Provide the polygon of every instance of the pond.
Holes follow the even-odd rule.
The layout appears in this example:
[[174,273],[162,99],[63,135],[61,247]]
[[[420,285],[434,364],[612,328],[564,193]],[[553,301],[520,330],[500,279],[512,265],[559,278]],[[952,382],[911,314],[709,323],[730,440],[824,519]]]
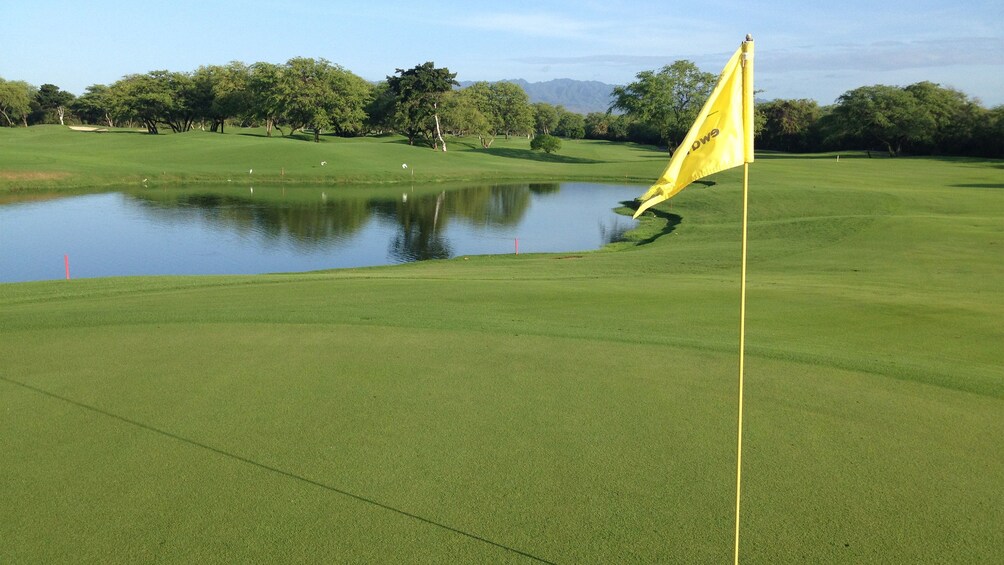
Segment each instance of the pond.
[[67,263],[72,278],[147,275],[246,274],[305,271],[383,265],[430,259],[487,254],[585,251],[616,241],[637,223],[612,210],[642,193],[639,187],[581,183],[545,183],[471,186],[447,190],[431,187],[418,187],[341,190],[337,187],[293,187],[151,188],[0,205],[0,283],[65,278]]

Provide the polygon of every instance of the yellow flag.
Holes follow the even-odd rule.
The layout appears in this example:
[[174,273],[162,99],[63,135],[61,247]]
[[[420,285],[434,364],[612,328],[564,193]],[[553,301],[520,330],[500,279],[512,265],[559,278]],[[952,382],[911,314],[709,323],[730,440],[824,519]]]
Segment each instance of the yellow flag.
[[728,62],[709,98],[702,108],[690,130],[672,157],[666,170],[652,187],[640,198],[644,201],[634,215],[635,218],[652,206],[668,199],[696,180],[720,171],[753,161],[753,41],[745,41]]

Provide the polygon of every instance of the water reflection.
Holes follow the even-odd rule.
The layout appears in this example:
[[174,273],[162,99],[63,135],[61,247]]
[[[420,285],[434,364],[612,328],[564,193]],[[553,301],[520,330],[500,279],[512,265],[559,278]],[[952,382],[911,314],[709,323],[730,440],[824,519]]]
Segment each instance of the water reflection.
[[474,185],[450,190],[433,187],[347,189],[343,187],[167,187],[0,206],[0,282],[57,278],[62,274],[52,268],[52,258],[68,253],[76,260],[78,277],[156,274],[228,274],[299,271],[375,265],[476,254],[512,253],[518,237],[521,252],[582,251],[613,242],[636,223],[611,211],[621,202],[636,197],[639,188],[581,183]]
[[[370,204],[365,198],[343,199],[327,202],[325,198],[309,201],[276,201],[252,196],[251,191],[246,195],[211,193],[175,193],[165,192],[134,193],[129,196],[147,208],[147,212],[159,220],[174,222],[178,214],[194,215],[206,222],[223,226],[232,231],[248,235],[255,235],[274,240],[289,240],[298,245],[306,247],[326,245],[333,240],[342,240],[363,228],[371,213]],[[259,188],[259,195],[265,192]]]
[[[530,185],[495,185],[469,188],[409,199],[405,197],[391,204],[386,202],[375,202],[373,208],[379,216],[392,219],[400,226],[400,230],[391,243],[389,251],[398,261],[405,262],[419,260],[448,258],[453,255],[450,245],[444,235],[453,217],[463,219],[476,226],[496,227],[517,225],[524,216],[530,205]],[[553,190],[558,191],[558,184],[553,184]]]

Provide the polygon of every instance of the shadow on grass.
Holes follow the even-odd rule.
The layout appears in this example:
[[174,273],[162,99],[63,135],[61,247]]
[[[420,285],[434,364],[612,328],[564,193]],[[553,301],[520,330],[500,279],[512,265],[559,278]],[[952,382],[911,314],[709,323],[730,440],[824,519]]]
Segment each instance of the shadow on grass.
[[[420,148],[432,150],[434,149],[428,144],[420,140],[416,140],[410,143],[407,138],[399,137],[401,138],[385,140],[385,142],[390,144],[401,145]],[[457,142],[452,142],[448,146],[453,144]]]
[[645,157],[670,160],[672,154],[664,147],[649,144],[626,141],[598,140],[580,140],[593,145],[608,146],[626,149],[627,151],[645,153]]
[[843,152],[826,154],[810,153],[806,154],[765,151],[764,152],[758,151],[755,156],[756,160],[769,160],[776,159],[799,160],[828,160],[832,161],[838,158],[843,159],[890,159],[887,153],[872,152],[870,156],[865,152]]
[[921,158],[956,164],[995,168],[998,169],[1004,169],[1004,161],[996,158],[957,156],[922,156]]
[[240,136],[260,138],[264,139],[277,138],[285,137],[286,136],[274,134],[271,137],[263,133],[253,132],[241,132],[234,135]]
[[19,387],[145,430],[197,448],[206,450],[227,458],[251,465],[278,475],[323,489],[424,523],[522,556],[541,563],[555,564],[550,561],[512,547],[507,546],[472,533],[441,523],[339,488],[226,451],[107,411],[36,387],[0,376],[0,380]]
[[[251,137],[262,139],[283,139],[293,141],[305,141],[314,142],[313,133],[305,133],[300,131],[294,132],[283,132],[276,128],[271,136],[263,132],[243,132],[234,134],[238,136]],[[325,133],[320,136],[322,142],[328,137]]]
[[870,150],[854,150],[836,151],[824,153],[792,153],[770,150],[756,150],[756,160],[772,160],[776,159],[797,160],[819,160],[858,159],[886,160],[907,162],[914,159],[939,161],[949,163],[985,166],[1004,169],[1004,163],[999,159],[983,157],[932,155],[908,154],[904,153],[897,156],[890,156],[887,150],[877,149]]
[[[666,221],[661,230],[650,236],[636,241],[635,245],[641,246],[650,244],[654,242],[658,239],[673,232],[678,224],[682,222],[682,217],[678,215],[663,211],[653,207],[646,212]],[[640,207],[641,202],[637,200],[620,202],[623,206],[635,212]]]
[[593,164],[607,162],[598,160],[572,157],[555,154],[551,154],[527,149],[505,148],[489,148],[479,150],[488,154],[501,157],[546,162],[574,164]]
[[950,185],[954,187],[965,188],[972,188],[995,189],[1000,189],[1004,188],[1004,183],[966,183],[962,184],[956,184]]

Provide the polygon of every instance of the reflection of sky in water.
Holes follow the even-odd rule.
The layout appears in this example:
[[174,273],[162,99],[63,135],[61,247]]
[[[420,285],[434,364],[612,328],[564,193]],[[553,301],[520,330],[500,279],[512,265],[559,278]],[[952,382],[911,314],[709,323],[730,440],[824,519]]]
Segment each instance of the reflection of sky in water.
[[[610,236],[634,227],[636,223],[628,217],[616,214],[612,211],[621,201],[632,200],[643,192],[636,187],[626,187],[573,183],[563,183],[560,192],[532,194],[532,203],[515,226],[481,225],[454,219],[450,226],[449,236],[455,256],[481,254],[501,254],[514,252],[515,238],[519,239],[520,253],[574,251],[596,249],[609,242]],[[462,222],[462,226],[453,225]],[[457,236],[453,236],[455,227]]]
[[242,274],[303,271],[388,264],[424,257],[514,253],[517,238],[520,253],[595,250],[636,224],[630,218],[615,214],[611,209],[643,192],[639,187],[564,182],[559,190],[538,192],[521,185],[516,201],[521,205],[502,222],[491,214],[511,203],[503,189],[494,188],[487,218],[457,210],[456,196],[441,197],[437,209],[435,196],[429,197],[419,205],[427,213],[421,219],[402,220],[403,210],[414,204],[378,202],[351,226],[342,226],[333,200],[306,216],[295,207],[266,206],[247,198],[189,205],[144,201],[116,192],[0,206],[0,283],[64,278],[63,255],[69,255],[71,274],[74,278],[166,274]]

